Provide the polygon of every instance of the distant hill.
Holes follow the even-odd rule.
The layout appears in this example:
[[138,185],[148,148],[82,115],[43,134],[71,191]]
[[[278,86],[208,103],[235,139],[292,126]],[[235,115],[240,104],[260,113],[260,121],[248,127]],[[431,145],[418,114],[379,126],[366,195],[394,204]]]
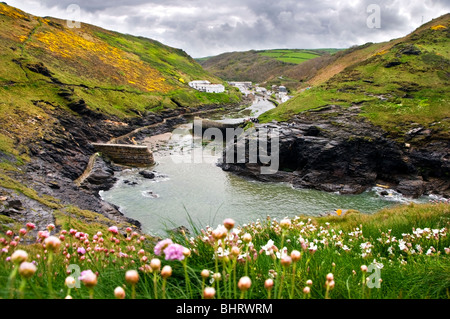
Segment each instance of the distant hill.
[[226,53],[216,56],[196,59],[207,71],[225,80],[232,81],[251,81],[257,83],[276,81],[281,77],[284,77],[283,83],[294,88],[298,86],[298,82],[294,77],[293,81],[288,75],[290,70],[306,61],[323,56],[329,56],[341,50],[338,49],[322,49],[312,50],[290,49],[276,49],[270,50],[235,52]]
[[412,138],[407,132],[426,131],[429,135],[417,134],[417,138],[425,139],[436,138],[450,139],[450,14],[447,14],[424,25],[405,37],[387,42],[374,44],[371,43],[339,52],[334,55],[307,61],[291,69],[284,74],[302,80],[302,87],[312,87],[307,90],[302,90],[294,98],[263,115],[260,120],[268,122],[273,119],[288,120],[298,114],[333,105],[359,110],[359,114],[385,130],[394,138]]

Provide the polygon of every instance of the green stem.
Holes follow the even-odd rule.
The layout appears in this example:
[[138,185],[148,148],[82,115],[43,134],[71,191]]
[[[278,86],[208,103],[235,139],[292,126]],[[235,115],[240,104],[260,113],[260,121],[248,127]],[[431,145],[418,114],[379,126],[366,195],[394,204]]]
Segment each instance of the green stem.
[[154,291],[154,295],[155,299],[158,299],[157,283],[157,274],[155,270],[153,278]]
[[286,233],[284,229],[282,231],[282,235],[280,249],[281,250],[283,249],[285,237],[285,233]]
[[18,272],[19,265],[16,264],[13,269],[9,277],[8,282],[8,289],[10,293],[9,299],[13,299],[14,295],[14,284],[16,276]]
[[[215,274],[219,274],[218,260],[218,256],[217,252],[218,248],[218,241],[216,240],[214,245],[215,267]],[[221,297],[219,280],[216,278],[214,279],[216,287],[217,295],[220,300]]]
[[205,278],[202,277],[202,284],[201,288],[202,286],[201,291],[201,298],[204,299],[204,294],[203,294],[205,287]]
[[162,299],[166,299],[166,282],[167,282],[166,278],[163,278],[162,291]]
[[136,295],[136,285],[134,284],[132,284],[132,294],[131,298],[134,299],[135,299]]
[[19,293],[20,299],[24,299],[24,293],[27,282],[28,281],[24,278],[22,278],[19,290]]
[[52,277],[52,267],[53,257],[53,253],[50,249],[49,251],[47,265],[48,269],[47,269],[48,287],[49,296],[52,300],[54,296],[53,296]]
[[233,284],[234,288],[233,286],[234,292],[234,298],[237,298],[237,288],[236,275],[237,271],[236,269],[237,257],[233,259],[233,264],[232,268],[233,266],[232,272],[233,270]]
[[285,276],[285,270],[283,266],[282,273],[280,283],[279,289],[278,292],[278,297],[276,298],[281,299],[282,295],[282,289]]
[[247,243],[245,253],[245,276],[248,276],[248,252],[249,248]]
[[187,291],[189,292],[191,300],[193,298],[193,294],[192,291],[188,274],[187,267],[187,261],[186,259],[181,263],[183,263],[184,271],[185,274],[186,290]]
[[290,299],[292,299],[294,295],[295,282],[296,274],[296,268],[297,264],[295,262],[293,265],[292,277],[291,282],[291,286]]
[[89,297],[90,299],[94,299],[94,290],[95,289],[91,288],[89,290]]
[[329,299],[329,285],[327,282],[326,286],[326,290],[325,299]]
[[363,271],[362,282],[362,299],[365,299],[365,274]]

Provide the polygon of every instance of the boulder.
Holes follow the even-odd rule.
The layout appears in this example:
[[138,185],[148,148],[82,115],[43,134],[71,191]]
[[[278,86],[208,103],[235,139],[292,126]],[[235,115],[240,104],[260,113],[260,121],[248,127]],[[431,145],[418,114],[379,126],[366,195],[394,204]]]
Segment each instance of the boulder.
[[147,179],[151,179],[155,178],[155,174],[153,172],[145,170],[139,172],[140,175]]
[[417,198],[424,194],[425,189],[423,180],[422,180],[416,179],[418,180],[401,180],[396,189],[399,192],[403,195],[406,196],[410,197]]

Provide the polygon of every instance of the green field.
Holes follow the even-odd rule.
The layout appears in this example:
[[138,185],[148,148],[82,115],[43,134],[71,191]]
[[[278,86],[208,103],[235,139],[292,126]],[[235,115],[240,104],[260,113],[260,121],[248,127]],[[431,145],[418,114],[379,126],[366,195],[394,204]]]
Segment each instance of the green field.
[[270,57],[283,62],[295,64],[299,64],[304,62],[308,60],[316,58],[326,53],[330,53],[331,54],[337,51],[339,49],[323,49],[313,50],[291,49],[277,49],[275,50],[266,50],[258,52],[260,55]]

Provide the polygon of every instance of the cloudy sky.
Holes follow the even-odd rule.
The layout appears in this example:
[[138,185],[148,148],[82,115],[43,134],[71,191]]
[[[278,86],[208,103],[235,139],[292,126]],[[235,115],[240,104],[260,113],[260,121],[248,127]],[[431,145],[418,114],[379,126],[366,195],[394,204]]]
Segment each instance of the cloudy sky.
[[97,0],[2,0],[13,6],[38,16],[51,16],[64,19],[76,20],[100,26],[107,29],[151,38],[171,46],[183,49],[193,57],[209,56],[231,51],[241,51],[253,49],[296,48],[344,48],[368,42],[381,42],[406,35],[425,22],[450,12],[450,0],[273,0],[115,0],[111,1]]

